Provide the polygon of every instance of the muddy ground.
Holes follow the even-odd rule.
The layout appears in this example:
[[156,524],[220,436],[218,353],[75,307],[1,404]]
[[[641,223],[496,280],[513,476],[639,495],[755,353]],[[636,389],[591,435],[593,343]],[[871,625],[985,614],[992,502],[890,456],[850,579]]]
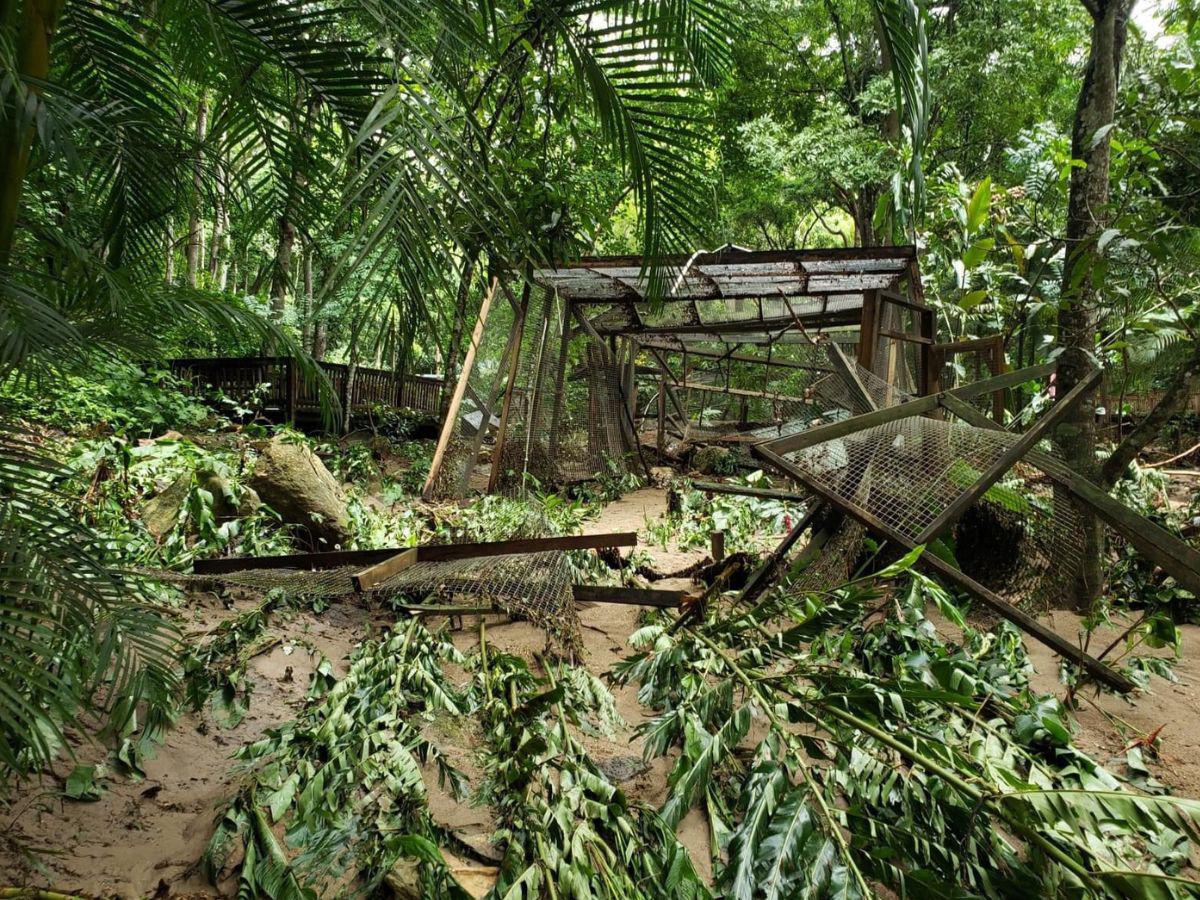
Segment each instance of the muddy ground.
[[[301,705],[319,652],[334,662],[340,675],[352,646],[391,621],[392,616],[351,603],[336,603],[321,614],[299,613],[272,625],[283,641],[251,661],[249,673],[254,686],[249,715],[236,728],[222,729],[206,714],[184,715],[145,767],[146,779],[137,782],[113,776],[101,800],[88,803],[63,800],[61,779],[51,778],[20,788],[0,818],[0,887],[30,885],[91,897],[207,897],[222,893],[206,883],[196,868],[219,810],[234,790],[239,777],[231,753],[272,726],[290,720]],[[1150,763],[1154,776],[1182,795],[1200,798],[1200,628],[1185,626],[1185,656],[1177,668],[1178,684],[1156,681],[1152,690],[1129,702],[1110,696],[1086,697],[1079,712],[1078,744],[1086,751],[1119,769],[1127,741],[1161,727],[1161,760]],[[598,762],[632,796],[657,806],[663,803],[671,758],[644,765],[633,729],[644,717],[632,687],[615,691],[618,707],[629,727],[614,740],[582,737]],[[638,608],[593,604],[580,610],[587,666],[602,674],[627,650],[626,639],[637,628]],[[665,491],[647,487],[610,504],[584,528],[589,532],[636,530],[667,513]],[[430,778],[434,816],[485,855],[493,825],[486,810],[455,802],[437,790],[435,777]],[[531,655],[545,646],[545,635],[530,624],[488,617],[488,639],[504,650]],[[694,810],[680,826],[680,836],[703,871],[708,869],[708,829],[702,815]],[[437,741],[470,774],[472,770],[470,734],[451,723],[440,723]],[[1038,643],[1029,642],[1037,689],[1060,692],[1057,659]],[[704,551],[683,552],[642,542],[659,572],[677,571],[704,558]],[[190,627],[199,634],[229,612],[214,596],[197,595]],[[480,895],[492,883],[488,869],[477,861],[454,861],[463,884]],[[1056,611],[1051,623],[1062,635],[1075,636],[1078,618]],[[455,640],[466,651],[477,642],[477,622],[468,618]],[[98,745],[78,745],[79,762],[100,762],[106,754]],[[691,587],[687,581],[659,581],[655,587]]]

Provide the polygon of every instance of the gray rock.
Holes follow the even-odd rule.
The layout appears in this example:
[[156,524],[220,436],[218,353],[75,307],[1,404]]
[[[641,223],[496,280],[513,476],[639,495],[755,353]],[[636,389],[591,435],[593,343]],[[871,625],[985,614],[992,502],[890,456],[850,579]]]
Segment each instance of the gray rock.
[[630,780],[648,770],[648,767],[640,756],[616,756],[597,760],[597,766],[604,775],[614,784]]
[[314,550],[330,550],[337,544],[343,544],[349,539],[349,524],[346,511],[346,498],[339,484],[323,463],[306,445],[287,442],[280,438],[274,438],[261,451],[250,485],[262,501],[277,512],[286,523],[298,526],[301,535]]
[[158,540],[162,539],[177,523],[191,488],[192,474],[188,472],[180,475],[164,489],[145,502],[141,508],[141,518],[148,531]]

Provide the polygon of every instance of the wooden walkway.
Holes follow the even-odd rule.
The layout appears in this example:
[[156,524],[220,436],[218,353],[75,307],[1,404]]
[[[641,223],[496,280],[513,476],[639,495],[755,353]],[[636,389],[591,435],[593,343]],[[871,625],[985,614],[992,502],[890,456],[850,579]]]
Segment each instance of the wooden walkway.
[[[238,357],[180,358],[167,360],[165,364],[173,375],[192,386],[193,391],[207,395],[220,394],[271,421],[310,425],[321,423],[321,408],[315,387],[307,384],[292,357],[264,356],[260,357]],[[350,378],[350,365],[320,361],[319,365],[325,373],[343,409],[353,417],[378,407],[407,408],[432,415],[438,415],[443,380],[436,377],[395,373],[391,371],[358,366]]]

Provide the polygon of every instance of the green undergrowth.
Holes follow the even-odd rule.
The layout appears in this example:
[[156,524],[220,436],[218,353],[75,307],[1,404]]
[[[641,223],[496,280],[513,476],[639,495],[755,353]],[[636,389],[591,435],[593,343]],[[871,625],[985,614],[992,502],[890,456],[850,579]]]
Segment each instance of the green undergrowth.
[[[707,495],[692,488],[689,478],[677,478],[668,485],[668,511],[665,517],[647,521],[644,528],[650,542],[666,548],[673,546],[681,550],[694,550],[708,547],[712,531],[724,531],[726,552],[760,553],[774,544],[778,536],[790,529],[802,511],[797,503],[726,494]],[[772,488],[771,481],[760,469],[741,479],[730,479],[730,483],[760,488]]]

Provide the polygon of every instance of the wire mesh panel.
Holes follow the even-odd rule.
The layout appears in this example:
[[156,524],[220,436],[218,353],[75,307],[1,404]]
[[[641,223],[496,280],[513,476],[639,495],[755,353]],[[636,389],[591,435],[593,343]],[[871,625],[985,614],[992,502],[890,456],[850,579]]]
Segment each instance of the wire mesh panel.
[[[573,598],[570,567],[565,553],[561,550],[457,560],[417,562],[368,591],[379,600],[438,606],[491,607],[530,621],[546,631],[566,649],[579,648],[578,616]],[[356,594],[351,577],[364,567],[360,565],[317,570],[251,568],[218,575],[181,575],[174,573],[156,573],[164,579],[188,583],[216,584],[263,594],[277,590],[290,597],[307,600],[334,600]]]
[[453,424],[453,432],[431,492],[432,498],[464,498],[470,487],[486,487],[487,470],[479,466],[480,451],[488,431],[498,425],[507,381],[509,354],[515,351],[515,342],[512,338],[519,315],[505,295],[495,297],[486,319],[471,367],[463,373],[466,383],[461,406]]
[[[1021,437],[1009,432],[984,429],[942,419],[908,417],[785,454],[797,469],[852,507],[863,510],[891,530],[914,542]],[[1002,596],[1050,605],[1062,596],[1080,565],[1083,551],[1079,514],[1073,502],[1054,487],[1049,474],[1056,465],[1065,473],[1065,467],[1048,455],[1034,453],[1015,466],[955,523],[949,544],[964,572]]]
[[537,289],[531,303],[521,341],[521,355],[498,465],[498,488],[520,491],[533,480],[542,485],[571,483],[592,478],[601,473],[627,472],[626,455],[633,449],[632,428],[625,404],[617,355],[602,339],[576,328],[567,303],[549,291]]
[[900,339],[898,335],[920,334],[921,329],[916,313],[912,310],[894,303],[883,302],[880,307],[880,329],[876,345],[872,371],[886,383],[910,394],[919,394],[918,374],[921,370],[918,344]]

